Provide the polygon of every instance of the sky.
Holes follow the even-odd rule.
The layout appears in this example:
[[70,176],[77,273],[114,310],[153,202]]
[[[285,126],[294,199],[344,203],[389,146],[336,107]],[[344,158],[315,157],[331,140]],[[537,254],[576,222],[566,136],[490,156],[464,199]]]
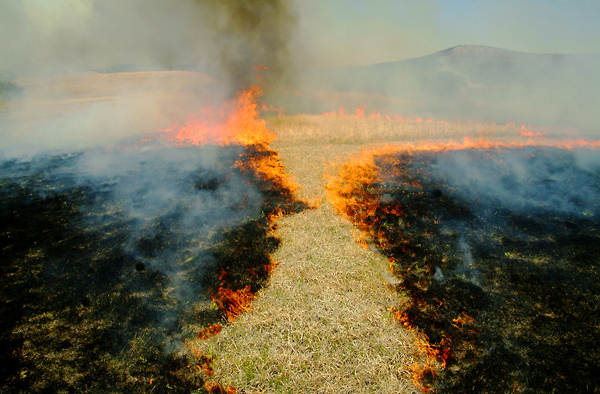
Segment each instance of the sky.
[[[280,84],[286,86],[305,81],[303,71],[316,67],[368,65],[424,56],[459,45],[482,45],[523,52],[554,54],[581,53],[600,53],[600,0],[0,0],[0,81],[31,77],[91,71],[194,69],[212,75],[224,92],[222,97],[229,97],[256,81],[254,66],[265,65],[270,71],[262,71],[263,88]],[[163,100],[149,100],[147,106],[128,101],[118,109],[124,115],[120,126],[111,128],[116,133],[135,128],[129,125],[135,115],[136,127],[141,130],[149,118],[145,112],[157,113],[166,118],[172,109],[163,107]],[[580,113],[598,102],[598,89],[586,79],[577,82],[583,93],[566,108],[556,105],[563,112]],[[77,130],[83,121],[94,125],[96,131],[102,130],[96,119],[115,119],[112,107],[93,106],[84,120],[75,119],[68,130]],[[547,112],[544,97],[521,98],[538,104]],[[0,123],[0,144],[6,136]],[[594,111],[593,116],[589,124],[598,124]],[[124,90],[123,97],[130,99]]]
[[483,45],[524,52],[541,53],[600,53],[600,0],[326,0],[298,0],[296,4],[298,11],[297,39],[305,46],[306,56],[320,66],[341,66],[379,63],[423,56],[458,45]]
[[[512,50],[537,53],[600,53],[600,0],[245,0],[249,4],[277,4],[277,13],[266,16],[272,20],[258,26],[258,30],[276,28],[273,37],[278,37],[277,47],[287,49],[283,54],[301,67],[359,65],[393,61],[423,56],[461,44],[483,45]],[[244,4],[231,0],[217,2],[204,0],[0,0],[0,73],[24,74],[69,72],[106,67],[117,64],[169,65],[209,61],[226,53],[237,53],[246,46],[245,40],[230,45],[220,37],[240,33],[239,28],[229,35],[227,22],[237,19],[207,16],[202,4]],[[254,30],[251,44],[260,49],[266,35]],[[273,53],[268,43],[266,53]]]

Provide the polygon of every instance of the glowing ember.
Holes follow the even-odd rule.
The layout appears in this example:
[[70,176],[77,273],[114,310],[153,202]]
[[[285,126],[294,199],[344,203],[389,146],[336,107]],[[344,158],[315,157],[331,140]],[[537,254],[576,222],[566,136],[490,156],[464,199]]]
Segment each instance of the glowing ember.
[[251,304],[255,296],[250,292],[250,286],[246,286],[245,288],[236,291],[226,288],[220,287],[216,296],[213,296],[213,301],[217,303],[220,309],[225,312],[229,322],[234,320],[238,315],[251,309]]

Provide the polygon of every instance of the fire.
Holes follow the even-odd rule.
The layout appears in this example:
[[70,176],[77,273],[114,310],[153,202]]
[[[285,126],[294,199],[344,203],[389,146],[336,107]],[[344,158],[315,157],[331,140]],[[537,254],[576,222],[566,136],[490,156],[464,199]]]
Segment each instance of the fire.
[[[449,239],[441,237],[436,238],[436,227],[440,222],[436,212],[460,212],[460,206],[448,205],[441,210],[435,211],[436,204],[446,204],[448,200],[442,200],[442,186],[446,178],[433,178],[422,158],[441,157],[449,150],[481,150],[486,155],[515,148],[540,147],[539,152],[551,152],[555,149],[600,149],[600,141],[549,137],[545,133],[533,131],[523,126],[521,136],[526,137],[514,142],[497,142],[481,139],[465,139],[461,142],[410,143],[366,149],[360,154],[341,164],[336,165],[335,176],[330,176],[327,187],[327,199],[338,213],[352,221],[355,226],[365,234],[365,238],[389,257],[392,271],[402,274],[401,288],[412,297],[411,305],[403,310],[391,308],[392,315],[405,327],[416,332],[419,342],[418,346],[425,358],[425,362],[414,364],[412,368],[414,382],[424,393],[433,389],[429,382],[439,370],[447,368],[469,352],[470,357],[478,351],[474,344],[478,342],[485,331],[485,320],[478,315],[479,309],[474,307],[461,311],[449,299],[441,298],[443,294],[436,285],[445,278],[437,279],[436,264],[443,266],[447,254],[431,252],[447,250],[443,248],[434,249],[421,245],[428,239]],[[436,321],[445,319],[445,325],[430,323]],[[524,149],[525,152],[538,152],[538,149]],[[424,261],[436,261],[428,266]]]
[[[420,117],[414,119],[403,116],[399,114],[382,114],[377,110],[367,111],[367,107],[363,106],[355,109],[353,112],[348,113],[344,107],[340,107],[338,111],[324,112],[320,116],[344,118],[363,119],[384,119],[388,121],[413,123],[434,123],[436,121],[432,119],[424,119]],[[447,123],[444,121],[437,121],[439,123]]]
[[408,315],[402,311],[392,307],[390,312],[394,318],[400,322],[403,326],[412,331],[416,332],[418,337],[417,344],[420,351],[425,357],[424,364],[416,363],[411,366],[413,383],[424,393],[434,391],[431,385],[427,381],[431,378],[435,377],[437,371],[441,368],[446,368],[448,361],[452,355],[451,348],[451,339],[444,337],[439,345],[432,345],[426,335],[418,330],[412,323]]
[[201,339],[207,339],[216,335],[220,333],[223,327],[219,324],[214,324],[204,329],[198,334],[198,338]]
[[[237,167],[244,172],[253,174],[258,181],[265,182],[271,182],[288,191],[291,197],[298,187],[288,176],[275,151],[269,148],[269,144],[276,140],[276,135],[267,128],[266,121],[260,117],[259,109],[273,109],[264,103],[259,105],[258,100],[262,94],[259,83],[240,93],[236,100],[223,102],[219,107],[207,106],[201,109],[201,116],[191,115],[186,124],[173,126],[146,137],[142,142],[153,140],[161,140],[176,146],[233,145],[238,145],[246,147],[250,154],[237,162]],[[257,71],[265,68],[263,66],[256,66]],[[281,212],[274,212],[273,220]]]
[[[513,148],[532,146],[553,147],[566,149],[587,148],[600,148],[600,141],[590,141],[582,139],[532,138],[524,142],[513,142],[505,143],[480,139],[476,140],[465,137],[462,142],[451,141],[447,142],[430,142],[408,143],[396,145],[388,145],[364,151],[350,160],[345,164],[338,166],[336,177],[329,176],[329,183],[327,187],[327,198],[338,212],[349,219],[353,219],[357,217],[368,218],[379,208],[378,196],[374,196],[366,189],[380,181],[375,170],[381,165],[376,164],[374,160],[394,160],[393,153],[404,152],[409,155],[419,151],[432,151],[472,149]],[[393,166],[393,162],[385,164]],[[365,191],[357,194],[360,190]],[[416,184],[412,186],[420,186]]]
[[540,138],[544,135],[539,131],[533,132],[529,130],[528,129],[526,126],[522,125],[521,128],[521,133],[520,131],[521,136],[525,137],[534,138]]
[[[173,126],[156,132],[146,137],[140,142],[159,141],[171,146],[201,146],[210,145],[243,147],[234,150],[238,156],[233,167],[249,177],[247,179],[263,192],[268,194],[269,203],[263,206],[263,213],[267,220],[266,227],[275,228],[274,221],[303,203],[296,199],[295,192],[298,187],[289,177],[279,159],[277,152],[268,146],[277,138],[275,134],[267,128],[266,121],[260,118],[260,110],[271,110],[275,108],[258,102],[262,94],[259,83],[240,93],[235,99],[224,102],[219,106],[206,106],[200,109],[198,114],[190,115],[186,124]],[[216,289],[209,289],[207,293],[224,314],[229,322],[235,320],[237,316],[251,309],[251,304],[255,297],[250,285],[241,288],[235,284],[237,276],[244,274],[258,279],[264,274],[269,275],[276,264],[271,262],[262,267],[261,273],[256,273],[252,267],[247,273],[243,267],[230,267],[222,271],[218,278],[219,283],[215,285]],[[218,323],[201,331],[197,336],[201,339],[206,339],[218,334],[222,328]],[[263,70],[265,66],[256,66],[255,70]],[[224,276],[234,279],[225,281]]]
[[205,145],[209,144],[218,145],[242,145],[269,144],[276,139],[275,134],[268,129],[264,120],[260,118],[258,100],[262,93],[259,85],[255,85],[240,93],[236,100],[223,102],[219,107],[209,106],[202,108],[200,116],[191,115],[186,124],[173,126],[158,132],[148,139],[158,138],[177,146]]
[[223,287],[219,287],[217,295],[212,297],[213,300],[226,315],[229,322],[234,321],[238,315],[251,309],[251,304],[255,297],[255,295],[250,291],[250,287],[249,285],[242,289],[234,291],[228,288]]
[[474,318],[468,315],[464,312],[462,312],[462,316],[459,316],[459,317],[452,320],[453,322],[453,326],[459,329],[463,329],[466,325],[473,324],[474,320]]
[[[557,126],[537,126],[520,124],[516,124],[509,120],[503,124],[499,124],[493,121],[483,121],[469,120],[463,121],[459,119],[452,120],[444,119],[436,119],[421,117],[411,117],[396,113],[391,113],[387,108],[384,112],[365,106],[358,107],[351,111],[342,106],[336,111],[324,112],[315,116],[350,119],[359,119],[384,120],[389,122],[421,124],[438,124],[438,125],[454,123],[458,125],[479,125],[482,127],[502,127],[508,129],[515,128],[518,135],[525,138],[538,139],[547,138],[550,134],[577,135],[579,131],[571,127]],[[283,115],[283,108],[269,108],[269,110],[276,110],[281,115]],[[302,114],[304,117],[308,114]]]
[[205,383],[205,388],[209,393],[220,394],[233,394],[237,393],[237,391],[234,387],[230,386],[228,386],[224,388],[211,381],[209,381]]
[[[517,142],[505,143],[485,140],[481,139],[475,140],[465,137],[462,142],[432,142],[406,143],[398,145],[389,145],[365,150],[344,164],[339,165],[331,164],[330,168],[337,167],[336,176],[326,175],[329,182],[326,188],[326,195],[327,199],[338,213],[347,218],[354,221],[359,230],[364,231],[360,242],[366,244],[364,240],[365,234],[376,225],[377,217],[376,212],[395,215],[403,209],[393,204],[380,204],[381,199],[386,197],[371,192],[375,186],[390,181],[387,177],[394,178],[397,174],[378,174],[378,168],[395,168],[396,153],[402,153],[409,156],[420,151],[429,151],[433,152],[447,150],[476,149],[515,148],[532,146],[547,147],[553,147],[565,149],[588,148],[600,149],[600,141],[591,141],[580,139],[532,138],[524,142]],[[400,177],[400,181],[415,188],[423,187],[416,181]]]

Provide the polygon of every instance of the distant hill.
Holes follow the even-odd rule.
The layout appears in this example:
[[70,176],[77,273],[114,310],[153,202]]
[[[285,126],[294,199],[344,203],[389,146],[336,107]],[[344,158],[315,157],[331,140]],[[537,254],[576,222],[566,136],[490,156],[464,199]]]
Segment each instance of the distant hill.
[[[334,105],[343,105],[343,94],[352,92],[352,104],[360,103],[356,94],[365,93],[364,104],[408,115],[439,118],[527,122],[542,124],[563,124],[577,127],[592,128],[600,121],[598,110],[600,106],[600,54],[532,54],[476,45],[461,45],[422,57],[399,61],[361,66],[315,69],[309,71],[299,79],[295,100],[287,96],[288,105],[303,107],[321,107],[327,110]],[[327,101],[322,97],[331,96],[333,91],[338,93],[336,102]]]

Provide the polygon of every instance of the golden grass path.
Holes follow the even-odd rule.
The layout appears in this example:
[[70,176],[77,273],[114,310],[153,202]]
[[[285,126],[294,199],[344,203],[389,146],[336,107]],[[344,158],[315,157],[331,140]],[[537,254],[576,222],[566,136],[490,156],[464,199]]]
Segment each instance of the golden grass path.
[[[386,287],[384,277],[387,262],[385,258],[359,246],[352,236],[353,226],[337,215],[326,201],[319,208],[281,219],[278,231],[282,244],[273,257],[278,263],[268,286],[259,293],[252,310],[241,316],[216,336],[198,343],[201,352],[215,354],[213,379],[224,386],[231,385],[246,393],[418,393],[411,380],[410,366],[421,359],[416,349],[414,333],[407,331],[390,315],[389,308],[401,302],[398,295]],[[323,194],[323,176],[324,163],[337,156],[359,151],[357,146],[303,147],[278,147],[284,164],[300,184],[304,195]]]

